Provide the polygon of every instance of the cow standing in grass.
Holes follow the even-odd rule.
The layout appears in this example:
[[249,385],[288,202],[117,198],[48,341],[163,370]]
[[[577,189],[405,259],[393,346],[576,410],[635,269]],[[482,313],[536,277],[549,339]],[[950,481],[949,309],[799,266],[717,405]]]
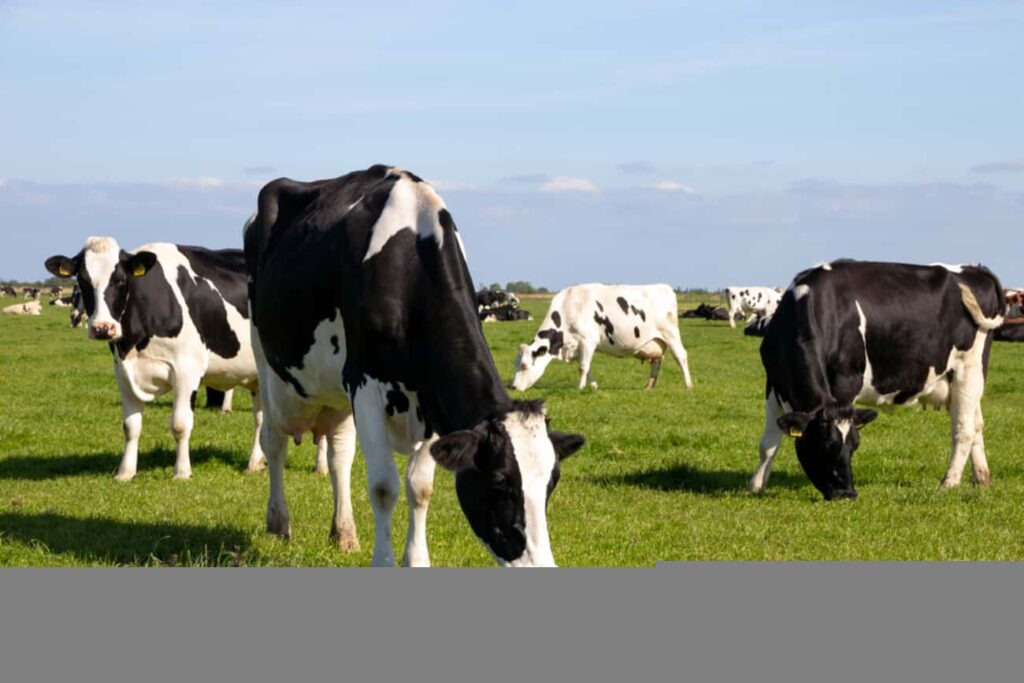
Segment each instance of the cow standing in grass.
[[435,189],[411,173],[381,165],[334,179],[305,183],[280,178],[262,188],[257,214],[245,230],[245,250],[249,273],[254,341],[266,414],[261,437],[269,463],[271,488],[267,509],[267,531],[289,537],[290,521],[282,484],[287,441],[309,430],[328,435],[335,502],[332,532],[342,545],[354,541],[354,524],[339,498],[348,484],[338,459],[337,432],[354,415],[367,468],[369,492],[375,523],[373,565],[393,565],[392,514],[401,486],[393,452],[410,453],[406,479],[409,519],[405,564],[429,565],[425,517],[432,492],[435,462],[454,472],[457,497],[472,530],[500,564],[512,566],[554,565],[546,518],[546,501],[559,480],[560,461],[583,445],[582,437],[549,431],[543,403],[511,401],[504,388],[481,329],[472,282],[453,218]]
[[671,351],[681,369],[686,388],[692,388],[687,355],[679,334],[677,298],[671,287],[663,284],[638,286],[593,284],[570,286],[556,294],[540,327],[531,343],[521,345],[516,360],[512,387],[520,391],[526,391],[539,380],[549,363],[556,358],[566,362],[578,359],[580,372],[579,389],[598,387],[590,369],[594,354],[598,352],[619,357],[635,357],[651,364],[651,373],[644,389],[650,389],[655,386],[666,347]]
[[980,266],[915,265],[844,260],[822,265],[799,274],[787,290],[766,331],[760,351],[767,378],[764,432],[759,446],[760,462],[749,486],[756,493],[765,487],[777,449],[785,435],[794,436],[798,459],[811,481],[827,499],[857,497],[850,463],[860,441],[859,429],[878,417],[874,410],[854,407],[855,402],[867,405],[921,404],[950,410],[952,429],[952,450],[943,486],[957,486],[969,456],[976,482],[988,485],[990,478],[984,445],[981,404],[993,331],[1001,325],[1006,306],[998,279],[988,270]]
[[773,314],[781,299],[783,291],[781,288],[767,287],[731,286],[726,288],[726,295],[729,308],[728,317],[731,327],[735,329],[737,318],[742,318],[747,310],[752,311],[747,322],[752,322],[758,317],[769,317]]

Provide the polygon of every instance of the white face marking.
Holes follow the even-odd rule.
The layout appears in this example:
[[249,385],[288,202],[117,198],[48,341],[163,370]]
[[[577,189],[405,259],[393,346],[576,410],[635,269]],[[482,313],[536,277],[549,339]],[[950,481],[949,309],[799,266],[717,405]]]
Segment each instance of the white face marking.
[[112,340],[116,342],[121,336],[121,325],[113,318],[106,301],[104,295],[113,273],[119,262],[120,248],[115,239],[107,237],[89,237],[86,241],[84,252],[84,263],[86,272],[94,290],[95,308],[88,321],[91,335],[93,326],[98,324],[112,325],[114,330]]
[[426,183],[417,183],[403,176],[393,185],[386,204],[374,226],[369,246],[363,260],[367,261],[382,250],[387,242],[394,236],[403,230],[414,230],[419,238],[434,237],[439,248],[443,247],[443,230],[439,220],[439,212],[446,207],[439,195]]
[[842,435],[843,442],[845,443],[848,437],[852,424],[851,420],[837,420],[835,423],[836,427]]
[[506,418],[503,424],[511,440],[515,456],[522,480],[525,518],[526,549],[523,556],[509,565],[514,566],[555,566],[548,533],[546,518],[547,487],[558,458],[547,432],[544,415],[524,415],[519,412],[512,412]]

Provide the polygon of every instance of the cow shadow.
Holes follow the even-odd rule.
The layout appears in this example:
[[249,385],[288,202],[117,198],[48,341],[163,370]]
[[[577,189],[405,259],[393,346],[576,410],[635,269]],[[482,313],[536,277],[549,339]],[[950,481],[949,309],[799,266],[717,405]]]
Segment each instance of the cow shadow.
[[[120,453],[73,454],[54,456],[32,455],[14,455],[0,460],[0,480],[18,480],[39,481],[70,476],[102,474],[108,474],[112,477],[117,470],[122,457]],[[247,461],[248,454],[241,451],[231,451],[213,447],[195,448],[189,453],[192,467],[214,459],[236,467],[241,471]],[[174,467],[176,452],[163,447],[155,450],[140,452],[138,459],[138,472]]]
[[26,514],[7,512],[0,514],[0,533],[6,542],[17,542],[32,546],[43,546],[50,553],[69,555],[88,563],[132,565],[145,565],[238,566],[250,540],[240,529],[224,526],[204,526],[174,523],[137,523],[104,518],[77,518],[55,513]]
[[[625,485],[644,489],[668,492],[690,492],[704,495],[717,496],[747,491],[747,485],[754,471],[724,470],[708,470],[700,469],[684,464],[677,464],[670,467],[596,478],[599,483],[618,486]],[[809,482],[805,476],[791,474],[784,472],[772,472],[769,487],[798,488],[808,486]]]

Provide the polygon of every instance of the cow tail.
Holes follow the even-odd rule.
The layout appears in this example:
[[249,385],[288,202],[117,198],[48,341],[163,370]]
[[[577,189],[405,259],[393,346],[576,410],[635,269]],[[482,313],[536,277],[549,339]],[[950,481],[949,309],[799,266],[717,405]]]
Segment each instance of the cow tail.
[[958,283],[961,293],[962,302],[977,326],[983,331],[988,332],[1000,327],[1003,323],[1004,319],[1002,315],[997,315],[991,318],[986,317],[974,293],[969,286],[962,282]]

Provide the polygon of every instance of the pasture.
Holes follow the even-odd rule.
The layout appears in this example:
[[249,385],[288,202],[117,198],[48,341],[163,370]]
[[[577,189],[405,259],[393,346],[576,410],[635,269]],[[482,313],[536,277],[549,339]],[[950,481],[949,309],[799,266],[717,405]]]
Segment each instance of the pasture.
[[[527,396],[547,398],[553,428],[585,434],[588,444],[563,465],[563,476],[550,502],[549,523],[555,557],[561,566],[649,566],[663,560],[1024,560],[1024,433],[1020,411],[1024,377],[1024,345],[995,344],[983,408],[993,485],[983,490],[966,481],[957,491],[938,488],[948,460],[949,415],[904,407],[885,412],[865,430],[853,464],[860,500],[825,503],[798,466],[791,442],[784,444],[765,494],[749,495],[745,484],[755,468],[763,415],[763,373],[757,351],[760,341],[722,323],[683,319],[680,324],[696,388],[686,393],[676,364],[666,361],[656,390],[641,391],[649,369],[635,361],[597,356],[592,369],[601,389],[578,393],[576,365],[554,363]],[[331,496],[328,478],[310,473],[316,449],[308,442],[292,450],[285,477],[294,538],[286,543],[264,533],[267,474],[243,475],[252,429],[249,396],[239,391],[233,415],[198,408],[192,441],[193,479],[173,482],[174,443],[168,429],[170,405],[166,398],[146,407],[137,478],[126,485],[113,479],[123,449],[120,404],[107,347],[67,327],[68,311],[45,305],[42,317],[0,317],[0,566],[121,565],[368,566],[372,553],[372,520],[361,457],[353,470],[354,504],[362,550],[344,555],[328,542]],[[433,564],[440,566],[491,566],[493,562],[471,532],[456,502],[451,475],[439,468],[427,527]],[[548,298],[524,298],[523,304],[538,320],[484,325],[485,332],[503,377],[508,381],[518,345],[529,341],[546,309]],[[404,495],[395,513],[396,556],[401,556],[407,522]]]

